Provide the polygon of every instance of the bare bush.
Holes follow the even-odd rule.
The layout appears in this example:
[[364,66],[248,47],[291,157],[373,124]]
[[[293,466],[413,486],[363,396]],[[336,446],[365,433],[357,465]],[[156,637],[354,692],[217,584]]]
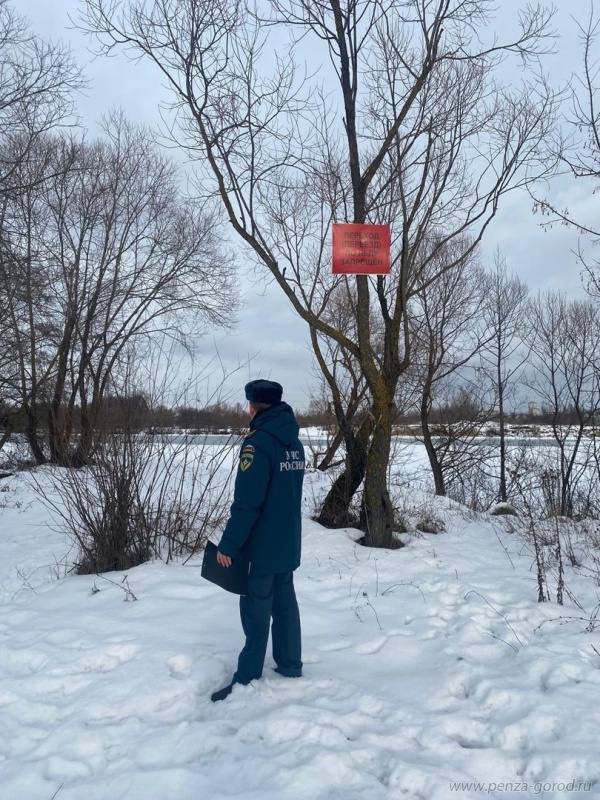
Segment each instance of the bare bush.
[[430,509],[425,509],[418,518],[415,525],[416,529],[425,533],[438,534],[446,531],[446,525],[442,518]]
[[193,364],[188,365],[189,381],[176,397],[173,345],[165,351],[166,336],[140,358],[140,353],[131,352],[128,364],[113,387],[120,413],[109,417],[112,425],[95,430],[96,445],[92,458],[84,468],[47,468],[50,481],[34,479],[37,490],[53,512],[59,524],[73,539],[78,549],[77,570],[85,573],[127,569],[152,558],[170,559],[187,553],[192,554],[204,546],[206,539],[223,521],[228,511],[230,496],[230,476],[235,463],[231,451],[239,437],[233,435],[223,444],[214,445],[207,434],[175,433],[151,427],[144,430],[139,425],[140,398],[152,419],[168,397],[177,402],[199,401],[202,391],[208,405],[218,398],[228,374],[212,376],[212,361],[197,371]]
[[472,442],[457,440],[453,448],[452,459],[455,466],[448,478],[448,497],[474,511],[480,512],[487,511],[497,498],[497,476],[490,466],[490,459],[491,448]]
[[225,518],[229,503],[229,477],[232,469],[231,446],[211,446],[206,444],[206,437],[155,435],[126,431],[105,436],[97,449],[94,461],[86,468],[55,469],[49,472],[51,491],[37,478],[36,488],[79,549],[77,571],[85,574],[128,569],[153,558],[170,559],[202,548],[210,534]]

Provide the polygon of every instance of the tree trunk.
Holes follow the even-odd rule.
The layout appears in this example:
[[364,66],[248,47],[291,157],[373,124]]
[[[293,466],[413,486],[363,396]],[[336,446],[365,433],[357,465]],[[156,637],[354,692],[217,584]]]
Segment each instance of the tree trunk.
[[506,466],[506,447],[504,406],[503,397],[503,388],[501,382],[499,384],[499,422],[500,444],[500,502],[507,502]]
[[344,441],[344,436],[342,431],[338,430],[333,439],[326,452],[317,467],[318,470],[325,471],[330,467],[337,452],[340,446]]
[[430,399],[428,392],[425,390],[422,396],[420,415],[422,434],[434,481],[435,489],[435,494],[439,496],[446,496],[446,488],[442,468],[437,453],[433,444],[429,423]]
[[80,395],[80,425],[79,440],[73,456],[73,459],[76,466],[84,466],[90,463],[92,456],[94,441],[94,431],[97,421],[97,414],[93,402],[91,408],[88,404],[83,388],[83,384],[81,384]]
[[334,482],[325,499],[318,519],[319,523],[327,527],[343,527],[353,523],[349,514],[349,508],[354,496],[365,476],[367,457],[367,447],[372,427],[372,417],[366,417],[356,434],[350,433],[344,437],[346,449],[346,461],[344,470]]
[[393,537],[394,512],[388,489],[388,468],[391,448],[392,418],[393,402],[378,402],[373,407],[374,419],[372,436],[367,459],[363,502],[366,524],[365,545],[376,547],[397,547],[402,545]]
[[37,428],[38,423],[36,410],[32,407],[27,407],[26,412],[27,416],[26,435],[27,440],[34,458],[38,465],[46,463],[47,459],[42,446],[39,440]]
[[0,434],[0,450],[2,450],[5,445],[9,440],[12,434],[12,426],[10,418],[7,417],[2,421],[5,427],[4,433]]
[[50,449],[50,458],[53,463],[63,466],[72,466],[72,454],[70,450],[71,445],[72,423],[72,413],[70,408],[57,401],[53,400],[48,416],[49,445]]
[[77,466],[84,466],[91,463],[97,450],[99,441],[107,431],[99,427],[102,425],[101,414],[101,401],[94,397],[91,403],[88,403],[82,391],[81,399],[80,414],[80,434],[78,444],[74,456]]
[[502,372],[503,353],[502,350],[502,329],[499,328],[498,333],[497,346],[496,377],[498,393],[499,426],[500,440],[500,485],[499,498],[501,502],[507,502],[506,469],[506,454],[504,400],[504,380]]
[[66,318],[60,343],[58,347],[56,375],[48,417],[50,457],[52,462],[65,466],[69,465],[69,450],[72,426],[72,414],[66,410],[64,402],[64,392],[69,364],[69,355],[73,331],[76,323],[76,318],[75,315]]

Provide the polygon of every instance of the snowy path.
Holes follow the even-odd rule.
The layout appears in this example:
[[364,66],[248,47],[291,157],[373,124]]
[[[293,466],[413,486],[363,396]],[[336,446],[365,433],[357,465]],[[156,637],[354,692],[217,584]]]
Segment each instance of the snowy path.
[[[285,679],[272,672],[269,652],[262,680],[237,688],[225,702],[211,704],[208,694],[229,679],[242,641],[236,599],[201,581],[198,558],[186,566],[152,563],[129,571],[127,580],[138,601],[126,602],[122,586],[86,575],[55,580],[52,566],[68,547],[60,535],[49,531],[46,517],[21,478],[0,496],[8,507],[0,509],[0,794],[1,800],[49,800],[58,789],[57,800],[217,800],[234,797],[246,800],[370,800],[496,797],[600,797],[600,660],[589,645],[600,647],[600,634],[581,633],[584,624],[536,624],[574,610],[536,602],[535,576],[522,542],[496,523],[500,541],[489,521],[467,521],[459,511],[444,510],[449,532],[410,539],[409,546],[397,551],[369,551],[353,543],[350,532],[324,530],[308,520],[305,526],[303,563],[295,578],[302,619],[305,674],[301,679]],[[555,787],[543,792],[537,782],[566,783],[574,779],[596,783],[577,792]],[[488,781],[485,787],[455,789],[454,781]],[[593,608],[593,587],[576,584],[572,583]],[[494,789],[488,783],[513,782],[513,791]],[[118,584],[123,575],[109,574]]]

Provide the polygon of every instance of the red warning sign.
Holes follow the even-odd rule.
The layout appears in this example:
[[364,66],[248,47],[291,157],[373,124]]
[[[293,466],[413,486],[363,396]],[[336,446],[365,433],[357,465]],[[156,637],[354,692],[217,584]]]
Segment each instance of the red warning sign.
[[391,267],[391,238],[389,225],[333,223],[333,274],[389,274]]

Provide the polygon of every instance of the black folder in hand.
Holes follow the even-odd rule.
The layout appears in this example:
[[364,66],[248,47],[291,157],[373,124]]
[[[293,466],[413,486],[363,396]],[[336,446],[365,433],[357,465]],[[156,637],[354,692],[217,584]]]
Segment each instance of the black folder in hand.
[[240,555],[232,559],[230,567],[224,567],[219,564],[216,559],[218,548],[214,543],[207,541],[205,548],[201,572],[202,577],[230,592],[241,595],[247,594],[248,588],[248,581],[249,561],[244,556]]

